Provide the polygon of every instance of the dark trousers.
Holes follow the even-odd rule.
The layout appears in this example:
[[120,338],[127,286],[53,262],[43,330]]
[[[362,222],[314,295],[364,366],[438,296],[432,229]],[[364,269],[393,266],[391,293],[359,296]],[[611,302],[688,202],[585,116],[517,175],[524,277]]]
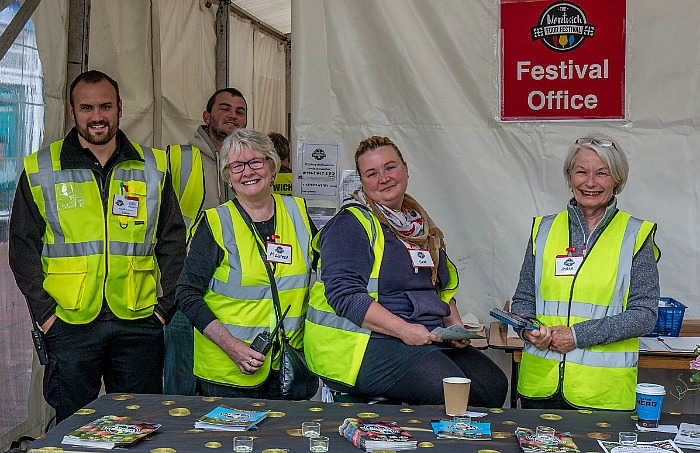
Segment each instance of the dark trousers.
[[194,396],[196,389],[196,378],[193,373],[194,357],[194,334],[193,327],[189,320],[179,309],[165,328],[164,388],[162,393],[172,395],[185,395]]
[[280,390],[279,371],[271,370],[267,380],[257,387],[237,387],[226,385],[204,380],[200,380],[203,395],[208,396],[214,396],[232,398],[250,398],[278,400],[285,399],[282,395]]
[[138,320],[124,320],[112,317],[105,319],[101,314],[96,320],[84,325],[68,324],[58,318],[45,335],[50,362],[45,371],[44,380],[44,397],[49,404],[56,409],[56,423],[60,422],[98,397],[103,379],[107,393],[162,393],[163,353],[163,325],[155,316]]

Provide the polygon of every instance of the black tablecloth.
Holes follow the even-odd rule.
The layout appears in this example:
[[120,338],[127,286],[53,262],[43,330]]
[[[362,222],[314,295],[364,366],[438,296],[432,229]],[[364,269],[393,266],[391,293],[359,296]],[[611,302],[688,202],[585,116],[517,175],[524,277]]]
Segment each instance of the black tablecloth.
[[[617,441],[618,431],[635,431],[634,412],[500,409],[469,408],[488,414],[478,421],[490,422],[494,439],[489,441],[437,440],[431,430],[430,420],[445,418],[444,406],[411,406],[347,403],[293,402],[265,400],[224,398],[213,401],[207,398],[164,395],[120,395],[110,394],[102,396],[86,407],[88,414],[73,415],[48,432],[45,437],[32,442],[29,452],[57,451],[41,447],[58,447],[66,451],[105,451],[97,449],[71,447],[60,443],[65,434],[104,415],[128,415],[134,420],[145,420],[163,425],[154,436],[129,448],[132,452],[149,452],[157,448],[168,448],[159,452],[231,452],[234,435],[254,435],[254,453],[273,448],[285,448],[292,452],[309,452],[308,439],[300,436],[300,428],[303,421],[320,421],[322,434],[330,437],[330,452],[356,452],[361,451],[338,435],[338,427],[346,417],[355,417],[364,412],[378,414],[375,418],[396,421],[413,435],[420,445],[419,451],[442,452],[476,452],[480,450],[495,450],[502,453],[521,452],[513,434],[517,426],[533,428],[539,425],[551,426],[560,431],[569,431],[582,452],[601,451],[596,439],[608,437],[612,441]],[[193,432],[195,420],[220,404],[246,410],[268,410],[278,412],[260,423],[259,430],[245,434],[229,432]],[[700,423],[700,414],[668,414],[662,416],[661,424]],[[639,442],[674,438],[673,434],[650,432],[639,432]],[[186,413],[181,408],[188,409],[189,415],[172,415]]]

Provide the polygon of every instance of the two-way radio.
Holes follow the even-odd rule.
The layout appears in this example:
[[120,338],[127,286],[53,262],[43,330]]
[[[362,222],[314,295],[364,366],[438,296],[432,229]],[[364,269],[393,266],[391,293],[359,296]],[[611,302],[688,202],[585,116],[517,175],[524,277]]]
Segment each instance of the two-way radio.
[[254,350],[264,355],[267,355],[273,343],[279,329],[291,306],[288,306],[284,312],[282,316],[278,321],[271,335],[268,331],[264,331],[258,334],[249,347]]
[[39,361],[41,365],[49,365],[49,359],[48,355],[43,331],[40,329],[38,324],[34,316],[30,305],[27,297],[25,295],[25,300],[27,304],[31,321],[32,327],[31,333],[34,346],[38,356]]

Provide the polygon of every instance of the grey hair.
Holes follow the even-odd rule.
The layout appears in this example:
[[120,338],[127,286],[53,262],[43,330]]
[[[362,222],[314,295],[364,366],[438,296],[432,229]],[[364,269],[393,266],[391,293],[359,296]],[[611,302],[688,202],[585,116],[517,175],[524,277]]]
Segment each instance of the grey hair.
[[[606,135],[599,133],[591,133],[579,138],[570,146],[566,157],[564,161],[563,172],[567,185],[571,190],[571,174],[579,151],[584,148],[594,151],[609,169],[612,177],[616,184],[614,194],[621,193],[628,179],[629,167],[628,161],[623,151],[618,143]],[[607,142],[611,142],[613,146],[602,146],[596,142],[600,141]],[[580,144],[576,142],[590,141],[590,144]]]
[[272,141],[266,134],[247,128],[240,128],[235,131],[224,139],[220,152],[221,159],[220,166],[220,172],[221,176],[226,183],[230,183],[230,177],[228,169],[226,168],[229,162],[229,153],[233,150],[232,156],[233,160],[241,154],[243,145],[247,145],[250,149],[263,155],[271,165],[273,172],[272,181],[280,170],[281,162],[280,158],[275,149]]

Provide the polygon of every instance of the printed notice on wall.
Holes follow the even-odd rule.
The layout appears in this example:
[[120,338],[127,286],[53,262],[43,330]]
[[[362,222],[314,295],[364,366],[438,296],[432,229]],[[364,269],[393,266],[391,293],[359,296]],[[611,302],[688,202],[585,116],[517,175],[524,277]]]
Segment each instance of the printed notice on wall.
[[338,195],[338,165],[340,141],[326,141],[300,138],[297,147],[297,154],[299,159],[301,176],[300,180],[301,196],[310,199],[330,199],[335,200]]
[[625,119],[626,0],[579,0],[575,2],[544,0],[519,1],[515,0],[500,0],[500,119],[504,121],[581,120],[588,119]]

